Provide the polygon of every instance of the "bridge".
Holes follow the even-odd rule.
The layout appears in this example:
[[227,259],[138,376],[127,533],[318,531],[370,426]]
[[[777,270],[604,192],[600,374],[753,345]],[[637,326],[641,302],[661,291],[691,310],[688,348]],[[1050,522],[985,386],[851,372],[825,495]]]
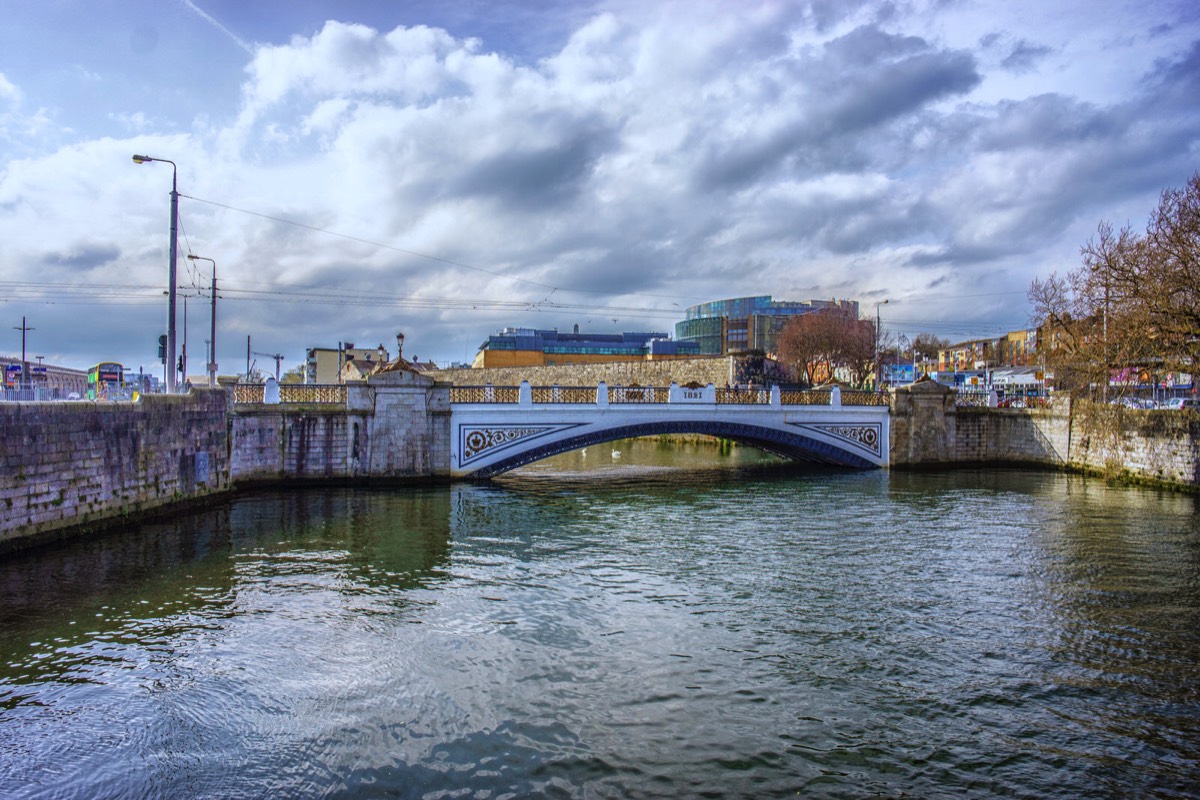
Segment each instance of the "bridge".
[[703,434],[729,439],[798,461],[861,469],[885,467],[889,462],[889,408],[885,397],[871,393],[830,390],[789,391],[778,388],[717,388],[713,384],[659,387],[632,386],[610,387],[603,382],[593,387],[533,386],[523,381],[520,386],[454,386],[450,391],[450,473],[457,478],[486,478],[557,454],[618,439],[665,434]]

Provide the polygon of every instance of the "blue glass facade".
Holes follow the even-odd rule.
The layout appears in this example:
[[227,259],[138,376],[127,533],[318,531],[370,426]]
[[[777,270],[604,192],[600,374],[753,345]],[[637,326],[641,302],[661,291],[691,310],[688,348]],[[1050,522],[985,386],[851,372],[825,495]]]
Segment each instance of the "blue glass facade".
[[858,303],[853,301],[811,300],[802,302],[776,301],[767,295],[717,300],[689,307],[685,313],[685,319],[675,325],[675,340],[681,343],[690,341],[698,345],[700,354],[721,355],[751,351],[775,354],[778,337],[790,318],[821,309],[840,308],[858,315]]

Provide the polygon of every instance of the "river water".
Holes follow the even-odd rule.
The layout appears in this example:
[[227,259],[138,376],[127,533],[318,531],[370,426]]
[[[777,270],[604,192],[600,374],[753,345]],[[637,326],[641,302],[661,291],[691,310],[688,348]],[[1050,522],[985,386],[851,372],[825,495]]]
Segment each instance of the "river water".
[[639,440],[570,454],[490,484],[396,489],[330,489],[244,494],[202,510],[95,539],[9,555],[0,560],[0,798],[208,798],[1013,797],[1200,797],[1200,502],[1195,498],[1053,473],[990,470],[919,473],[797,471],[743,449],[668,447]]

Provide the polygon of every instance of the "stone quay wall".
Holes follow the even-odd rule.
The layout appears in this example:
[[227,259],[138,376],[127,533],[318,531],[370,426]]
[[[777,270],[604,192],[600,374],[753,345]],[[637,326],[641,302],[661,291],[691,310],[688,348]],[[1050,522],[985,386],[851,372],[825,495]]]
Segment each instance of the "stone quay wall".
[[396,373],[372,379],[370,383],[348,385],[346,405],[237,405],[230,414],[231,447],[230,466],[231,479],[238,485],[280,482],[374,480],[395,481],[448,478],[450,457],[449,426],[449,387],[411,373]]
[[237,484],[264,483],[292,480],[343,480],[366,474],[369,420],[365,412],[350,412],[344,407],[323,408],[319,407],[284,408],[276,405],[235,409],[230,416],[231,445],[230,464],[231,476]]
[[113,523],[124,517],[198,499],[230,489],[227,395],[222,389],[197,388],[188,395],[145,395],[137,403],[72,402],[0,403],[0,549],[56,537],[70,528],[87,530]]
[[1135,410],[1060,397],[1046,409],[955,408],[955,392],[928,381],[893,391],[891,456],[893,468],[963,464],[1034,464],[1102,474],[1108,477],[1147,481],[1190,490],[1200,489],[1200,414],[1191,411]]
[[[450,385],[412,372],[376,375],[367,383],[347,387],[344,405],[236,404],[224,389],[194,388],[189,395],[146,396],[136,403],[0,403],[0,551],[60,535],[86,533],[133,515],[197,501],[240,485],[313,481],[394,482],[450,478]],[[893,468],[961,464],[1032,464],[1093,472],[1200,490],[1200,414],[1190,411],[1141,411],[1060,399],[1046,410],[956,408],[954,390],[926,381],[893,391],[890,450]],[[582,385],[585,377],[578,373],[533,376],[539,384]],[[713,375],[673,373],[671,380],[717,383]],[[628,375],[629,383],[661,383],[642,372]],[[604,379],[620,382],[610,371]]]

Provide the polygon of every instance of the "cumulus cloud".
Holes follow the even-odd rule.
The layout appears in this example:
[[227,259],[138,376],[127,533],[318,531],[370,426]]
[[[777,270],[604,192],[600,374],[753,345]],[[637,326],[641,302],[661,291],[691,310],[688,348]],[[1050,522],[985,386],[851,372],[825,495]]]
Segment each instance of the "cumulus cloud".
[[[1071,260],[1097,218],[1185,179],[1200,136],[1198,46],[1164,52],[1131,94],[1114,104],[1080,97],[1071,87],[1040,77],[1059,44],[1030,31],[957,38],[927,23],[939,6],[763,2],[751,4],[613,4],[581,21],[537,59],[504,51],[495,43],[420,24],[384,29],[353,21],[328,21],[314,33],[252,48],[237,106],[213,110],[187,133],[159,134],[153,117],[123,115],[138,137],[52,153],[0,175],[0,234],[23,224],[47,234],[64,220],[39,218],[75,169],[94,173],[98,150],[122,164],[95,174],[87,211],[64,200],[59,213],[95,226],[57,243],[22,242],[27,264],[103,271],[108,264],[161,281],[165,166],[129,167],[131,151],[178,155],[186,245],[221,261],[229,308],[223,322],[240,334],[285,329],[294,349],[345,339],[386,339],[402,326],[423,355],[462,359],[492,328],[505,324],[564,325],[602,319],[607,327],[668,329],[691,301],[760,293],[795,299],[831,297],[910,299],[926,316],[962,314],[960,303],[917,299],[1003,286],[1020,291],[1047,261]],[[1025,319],[1015,301],[1001,300],[995,310],[1017,326]],[[997,77],[1034,87],[995,99]]]
[[0,101],[8,105],[14,106],[20,103],[21,97],[21,91],[2,73],[0,73]]

